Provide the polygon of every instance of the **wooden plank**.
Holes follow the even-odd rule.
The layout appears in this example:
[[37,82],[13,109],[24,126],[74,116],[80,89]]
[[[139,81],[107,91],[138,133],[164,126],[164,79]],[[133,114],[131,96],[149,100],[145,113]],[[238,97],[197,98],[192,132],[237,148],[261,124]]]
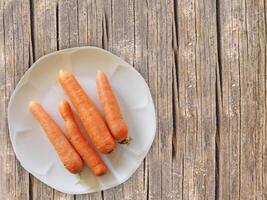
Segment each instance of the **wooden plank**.
[[36,60],[42,56],[57,50],[57,2],[52,0],[35,0],[31,2],[32,18],[32,25],[31,23],[33,35],[34,59]]
[[83,1],[78,1],[78,8],[77,6],[78,12],[77,11],[78,17],[78,33],[79,37],[78,40],[79,46],[83,46],[88,45],[88,33],[87,35],[88,27],[88,2],[85,0],[81,0]]
[[174,199],[171,193],[172,184],[170,184],[172,179],[171,172],[172,174],[172,138],[173,132],[172,97],[172,69],[173,65],[172,42],[172,29],[173,5],[171,1],[148,1],[148,59],[148,76],[149,84],[155,104],[157,112],[157,119],[158,121],[156,135],[153,145],[147,158],[148,168],[148,198],[155,199]]
[[[267,199],[267,179],[263,177],[267,177],[267,145],[266,124],[267,126],[266,119],[266,111],[267,107],[266,92],[267,85],[266,76],[266,71],[267,73],[266,66],[267,61],[266,63],[267,58],[266,57],[267,53],[266,40],[266,28],[267,30],[266,23],[266,15],[265,17],[265,18],[260,17],[259,23],[264,24],[266,25],[261,28],[260,35],[261,41],[265,39],[265,45],[261,46],[262,51],[265,52],[264,56],[261,57],[261,62],[266,64],[265,65],[264,67],[265,71],[261,73],[263,73],[265,77],[264,81],[264,92],[262,92],[262,96],[264,93],[265,99],[265,103],[261,109],[264,110],[265,114],[263,118],[264,120],[264,129],[262,135],[262,139],[263,143],[262,148],[263,149],[262,156],[262,160],[263,164],[262,169],[263,184],[262,182],[263,199]],[[260,15],[261,17],[263,12],[264,13],[266,14],[267,6],[267,4],[265,0],[264,2],[264,6],[260,7]]]
[[[0,77],[1,75],[1,113],[0,111],[1,123],[0,121],[1,129],[0,136],[1,138],[0,143],[1,143],[0,147],[1,151],[6,153],[0,155],[1,161],[1,166],[0,170],[1,174],[1,179],[0,186],[1,192],[0,197],[8,199],[15,198],[15,162],[14,154],[11,148],[10,140],[9,140],[7,123],[6,119],[7,115],[7,109],[8,99],[12,90],[14,86],[14,77],[13,50],[13,42],[12,19],[13,21],[12,12],[12,6],[11,2],[5,2],[1,1],[1,37],[1,72]],[[5,67],[9,65],[10,67]]]
[[[266,146],[265,134],[266,132],[265,128],[266,114],[266,88],[265,84],[266,76],[266,46],[267,42],[266,37],[266,14],[264,8],[265,4],[265,0],[256,1],[254,0],[250,3],[253,5],[247,4],[248,8],[251,7],[253,11],[250,18],[251,27],[249,32],[251,32],[251,36],[250,36],[252,40],[250,45],[252,46],[251,51],[251,59],[252,63],[251,66],[255,66],[255,80],[252,82],[255,82],[254,95],[256,96],[252,98],[255,100],[256,118],[256,122],[255,124],[256,128],[256,132],[254,141],[255,155],[254,153],[255,161],[255,174],[254,199],[258,199],[262,200],[266,199],[266,184],[264,188],[264,184],[263,181],[266,180],[266,174],[263,170],[264,166],[267,166],[266,158],[264,160],[264,152],[266,152],[266,148],[264,150],[264,144]],[[250,72],[247,74],[250,75]]]
[[[33,61],[35,61],[42,56],[49,53],[57,50],[57,2],[52,0],[35,0],[31,2],[31,14],[32,12],[31,20],[32,24],[31,25],[32,31],[33,53]],[[31,177],[31,198],[38,200],[46,199],[44,200],[54,199],[54,194],[53,189],[46,185],[41,182],[32,176]]]
[[59,33],[58,31],[59,37],[58,39],[59,43],[59,49],[64,49],[66,48],[78,46],[78,17],[77,19],[78,13],[77,15],[78,8],[77,1],[71,0],[66,1],[62,0],[59,0],[58,5],[58,23]]
[[[5,74],[6,76],[5,63],[5,36],[4,31],[5,33],[4,20],[4,2],[0,0],[0,96],[0,111],[1,109],[0,116],[0,149],[3,153],[7,145],[7,134],[6,115],[6,81]],[[6,183],[7,175],[5,171],[6,166],[2,164],[5,163],[6,159],[4,154],[0,154],[0,161],[1,165],[0,170],[0,197],[1,199],[6,198]]]
[[222,109],[220,113],[220,133],[219,189],[219,199],[266,199],[266,182],[264,182],[266,171],[266,163],[265,159],[266,151],[265,145],[266,133],[265,129],[266,113],[266,86],[265,82],[266,66],[266,34],[264,9],[265,1],[237,1],[222,1],[219,5],[219,14],[220,48],[220,56],[221,66],[219,71],[221,78],[221,86],[220,95],[222,98],[220,105]]
[[1,96],[1,123],[0,121],[1,130],[0,151],[5,152],[1,157],[1,163],[2,165],[0,171],[1,176],[0,179],[1,184],[0,189],[1,193],[0,195],[1,199],[29,199],[29,174],[24,170],[16,159],[10,142],[7,124],[7,106],[11,95],[22,74],[25,72],[29,65],[30,59],[30,52],[31,48],[30,43],[30,17],[25,14],[30,12],[29,2],[25,0],[26,1],[1,1],[0,22],[1,20],[1,51],[1,88],[0,92]]
[[[16,86],[21,77],[25,72],[28,68],[32,59],[31,58],[31,48],[32,50],[31,41],[31,36],[30,17],[28,14],[30,11],[30,5],[28,0],[24,0],[22,1],[15,1],[13,9],[13,15],[14,35],[14,39],[15,67],[15,84]],[[16,159],[16,199],[28,199],[30,194],[29,193],[29,173],[23,169]]]
[[[216,80],[216,75],[215,71],[217,62],[217,50],[216,19],[216,2],[212,0],[208,1],[196,2],[195,8],[196,10],[196,39],[195,43],[196,51],[196,84],[198,112],[197,121],[196,144],[197,148],[196,149],[195,168],[194,172],[196,176],[193,179],[195,190],[194,198],[203,199],[216,199],[215,190],[216,181],[215,178],[216,168],[215,163],[216,153],[215,138],[217,130],[216,129],[216,86],[215,88]],[[190,83],[188,87],[190,89]]]
[[217,69],[218,75],[218,90],[217,90],[219,99],[218,103],[220,108],[219,113],[219,139],[218,146],[220,150],[219,155],[219,172],[218,176],[219,184],[219,188],[218,195],[219,199],[239,199],[240,181],[240,136],[241,132],[240,121],[241,120],[240,115],[241,109],[240,100],[241,102],[240,92],[241,88],[240,83],[240,66],[238,58],[239,38],[238,23],[238,18],[233,17],[238,13],[231,13],[234,7],[236,11],[240,10],[240,5],[229,2],[219,3],[218,18],[218,31],[221,37],[219,38],[220,62]]
[[149,35],[147,43],[148,43],[148,82],[154,102],[156,110],[157,124],[157,129],[154,141],[149,153],[146,159],[147,163],[147,171],[148,169],[147,176],[147,198],[154,199],[159,199],[162,197],[161,194],[162,183],[161,176],[160,150],[159,131],[159,105],[157,98],[158,98],[158,71],[157,54],[158,50],[157,46],[160,45],[156,42],[159,40],[157,22],[157,11],[156,9],[159,3],[158,1],[154,2],[148,1],[147,4],[148,20],[147,24],[148,28],[148,35]]
[[[178,40],[179,36],[179,30],[183,28],[183,23],[178,23],[185,18],[180,14],[179,9],[181,9],[183,4],[179,3],[178,1],[174,1],[173,24],[173,85],[172,89],[173,97],[173,112],[172,110],[173,118],[173,126],[172,149],[172,159],[173,163],[172,170],[172,193],[174,197],[178,200],[182,200],[184,191],[184,156],[186,129],[185,117],[185,111],[184,107],[182,107],[185,102],[185,85],[184,76],[181,76],[181,74],[184,74],[184,68],[182,68],[182,65],[179,65],[178,60],[180,45]],[[191,27],[193,32],[195,27]],[[180,64],[182,59],[180,57]]]
[[101,192],[97,192],[95,193],[87,194],[79,195],[75,195],[75,199],[78,200],[102,200],[103,198],[101,194]]
[[[175,108],[174,111],[176,124],[175,129],[176,134],[173,141],[175,153],[173,155],[174,162],[173,174],[177,174],[173,178],[173,191],[177,189],[179,193],[174,193],[177,199],[215,199],[215,162],[216,110],[215,85],[216,78],[215,69],[217,61],[216,30],[216,6],[215,1],[181,1],[175,1],[175,31],[176,35],[174,49],[176,64],[174,77],[177,82],[174,82],[174,97],[179,99],[174,99]],[[181,181],[175,180],[175,177],[182,179]]]
[[104,4],[105,4],[109,5],[109,1],[102,1],[104,0],[96,1],[90,0],[88,1],[88,5],[87,26],[87,35],[88,45],[92,46],[96,46],[102,48],[104,48],[103,40],[104,32],[103,26],[105,25],[104,17]]

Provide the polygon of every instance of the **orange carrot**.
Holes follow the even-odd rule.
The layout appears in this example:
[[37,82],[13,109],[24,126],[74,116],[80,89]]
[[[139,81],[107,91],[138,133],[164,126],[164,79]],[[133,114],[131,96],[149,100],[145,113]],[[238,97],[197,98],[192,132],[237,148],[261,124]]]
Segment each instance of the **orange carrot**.
[[103,174],[107,172],[107,168],[105,164],[97,153],[84,137],[81,132],[77,123],[75,119],[71,108],[68,102],[64,100],[62,100],[59,104],[59,110],[61,114],[61,115],[65,122],[65,126],[67,137],[71,143],[80,155],[90,168],[96,176],[102,175]]
[[97,87],[99,100],[103,109],[105,119],[112,134],[115,139],[119,141],[125,140],[127,136],[128,130],[128,129],[127,125],[122,116],[119,105],[117,101],[115,96],[108,79],[105,73],[101,71],[97,71]]
[[80,85],[74,76],[70,73],[68,71],[60,70],[58,78],[60,83],[77,111],[77,113],[83,124],[93,143],[100,152],[105,153],[109,153],[115,149],[116,145],[115,140],[114,140],[105,123],[96,107],[92,101]]
[[29,109],[45,131],[48,138],[52,144],[57,153],[65,167],[72,173],[77,173],[81,171],[83,167],[83,162],[79,155],[72,146],[67,139],[64,134],[56,123],[43,108],[39,103],[35,101],[31,101],[29,104]]

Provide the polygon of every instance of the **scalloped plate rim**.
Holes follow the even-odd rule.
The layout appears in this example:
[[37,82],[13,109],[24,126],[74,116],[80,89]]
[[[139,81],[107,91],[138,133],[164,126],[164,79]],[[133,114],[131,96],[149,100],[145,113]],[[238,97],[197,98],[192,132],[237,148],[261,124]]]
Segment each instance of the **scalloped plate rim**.
[[155,108],[152,96],[149,88],[146,82],[138,71],[128,63],[121,58],[114,54],[108,51],[98,47],[90,46],[85,46],[81,47],[77,47],[69,48],[53,52],[45,55],[37,59],[23,75],[13,91],[8,104],[7,114],[8,114],[8,127],[10,132],[12,131],[11,127],[11,123],[9,123],[11,121],[10,116],[11,118],[11,108],[16,94],[24,84],[25,80],[24,79],[28,77],[33,69],[37,66],[39,62],[51,56],[56,55],[78,51],[84,49],[93,49],[101,51],[117,59],[118,60],[122,61],[125,66],[131,68],[131,70],[134,70],[137,75],[141,77],[144,81],[145,86],[147,87],[152,101],[151,102],[153,110],[153,125],[154,123],[153,132],[153,136],[149,144],[146,149],[142,154],[138,156],[138,161],[131,172],[129,172],[129,176],[112,184],[107,185],[103,186],[103,184],[100,189],[90,188],[89,190],[78,192],[73,192],[67,191],[60,189],[56,186],[47,183],[39,178],[37,174],[31,170],[26,167],[17,156],[17,151],[14,144],[12,143],[14,142],[11,138],[11,133],[9,133],[9,135],[14,152],[15,152],[16,158],[20,163],[23,168],[30,173],[36,178],[42,182],[50,187],[67,194],[87,194],[106,190],[116,186],[120,185],[132,177],[132,176],[141,164],[149,151],[154,140],[156,132],[156,121]]

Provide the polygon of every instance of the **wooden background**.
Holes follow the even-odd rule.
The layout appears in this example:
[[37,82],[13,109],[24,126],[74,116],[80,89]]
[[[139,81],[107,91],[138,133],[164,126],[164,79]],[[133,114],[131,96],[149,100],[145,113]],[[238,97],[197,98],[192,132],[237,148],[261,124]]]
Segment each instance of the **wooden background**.
[[[261,0],[66,0],[0,0],[0,153],[0,199],[68,200],[157,199],[175,199],[179,200],[204,199],[267,199],[267,148],[266,115],[267,109],[266,86],[266,16],[267,0]],[[152,148],[144,161],[133,176],[125,183],[107,191],[86,195],[67,195],[56,191],[38,181],[21,167],[15,156],[10,142],[7,121],[7,106],[11,94],[24,72],[40,57],[51,52],[70,47],[86,45],[97,46],[108,50],[130,63],[143,75],[151,90],[156,108],[157,118],[157,132]]]

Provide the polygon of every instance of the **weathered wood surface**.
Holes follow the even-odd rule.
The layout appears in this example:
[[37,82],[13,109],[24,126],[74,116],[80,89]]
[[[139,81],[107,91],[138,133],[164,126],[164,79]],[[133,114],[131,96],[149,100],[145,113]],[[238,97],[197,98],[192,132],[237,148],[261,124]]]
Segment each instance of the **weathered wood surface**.
[[[38,200],[57,199],[81,200],[98,199],[176,199],[180,200],[203,199],[267,199],[267,179],[266,90],[266,0],[102,0],[0,0],[0,157],[0,199],[34,199]],[[54,190],[40,182],[24,170],[16,159],[10,143],[7,120],[7,106],[11,94],[22,75],[35,60],[48,53],[70,47],[87,45],[96,46],[109,50],[131,64],[143,75],[151,90],[156,108],[157,120],[157,132],[152,148],[144,161],[132,177],[125,183],[107,191],[86,195],[67,195]]]

